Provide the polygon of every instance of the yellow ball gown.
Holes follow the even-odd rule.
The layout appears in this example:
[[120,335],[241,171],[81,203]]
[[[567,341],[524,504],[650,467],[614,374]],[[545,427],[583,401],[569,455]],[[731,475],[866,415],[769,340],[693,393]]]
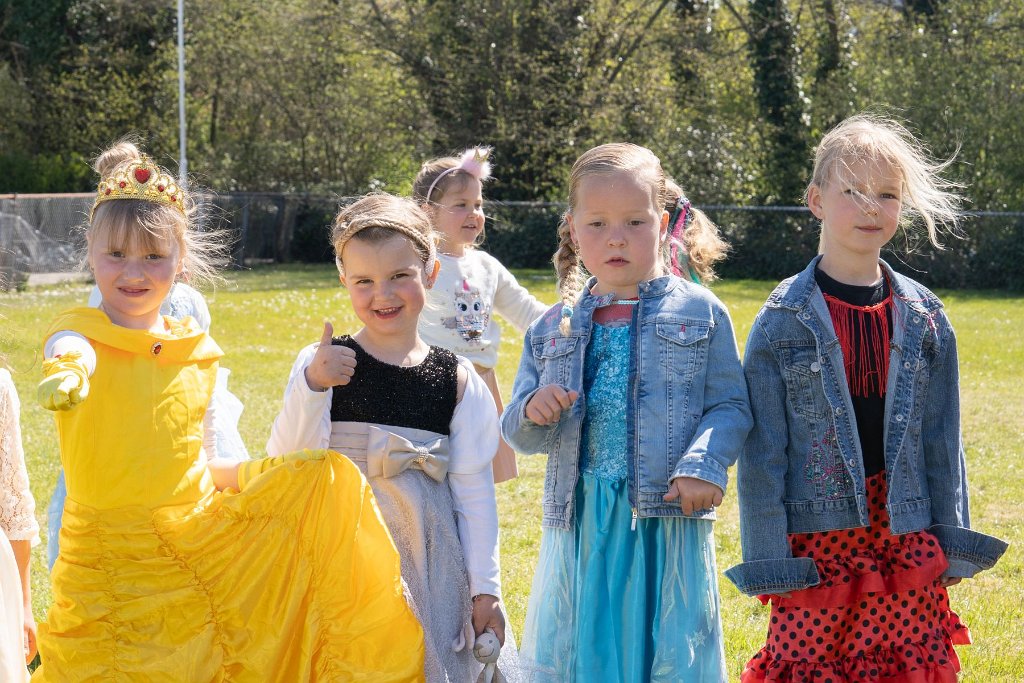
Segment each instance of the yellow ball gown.
[[418,681],[423,679],[423,632],[403,597],[398,556],[367,483],[353,463],[332,451],[312,451],[254,477],[241,491],[216,492],[202,452],[203,418],[215,381],[221,349],[192,322],[166,318],[170,331],[164,335],[114,326],[99,309],[74,309],[57,318],[48,333],[71,329],[89,339],[98,356],[88,399],[71,410],[55,414],[68,488],[59,557],[53,571],[53,603],[38,633],[42,664],[31,681],[167,681],[176,683],[226,681]]

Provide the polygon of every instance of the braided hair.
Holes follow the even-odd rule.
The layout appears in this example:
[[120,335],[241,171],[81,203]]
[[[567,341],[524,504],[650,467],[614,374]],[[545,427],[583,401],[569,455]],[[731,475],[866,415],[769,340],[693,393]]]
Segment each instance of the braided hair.
[[431,272],[436,258],[436,239],[427,215],[414,201],[385,193],[371,193],[342,208],[332,224],[331,240],[335,253],[336,265],[340,274],[344,276],[343,249],[350,239],[357,239],[375,243],[392,239],[397,235],[408,239],[423,261],[427,273]]

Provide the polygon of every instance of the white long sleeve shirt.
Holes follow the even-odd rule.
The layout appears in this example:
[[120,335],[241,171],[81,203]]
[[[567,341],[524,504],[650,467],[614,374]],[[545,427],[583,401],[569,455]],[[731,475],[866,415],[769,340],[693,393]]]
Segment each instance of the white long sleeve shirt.
[[0,528],[9,540],[29,540],[32,546],[39,543],[39,525],[35,518],[35,502],[30,490],[20,430],[20,402],[11,376],[7,368],[0,368]]
[[427,303],[420,316],[419,335],[429,344],[442,347],[468,359],[474,364],[487,368],[496,367],[501,328],[493,316],[496,312],[522,331],[549,308],[531,295],[499,261],[487,253],[474,249],[468,249],[463,257],[439,255],[440,269],[437,280],[428,293]]

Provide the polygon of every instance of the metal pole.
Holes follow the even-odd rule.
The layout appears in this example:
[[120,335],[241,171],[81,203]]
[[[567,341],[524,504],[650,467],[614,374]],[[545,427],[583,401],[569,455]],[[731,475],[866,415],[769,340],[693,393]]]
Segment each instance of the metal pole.
[[188,182],[187,177],[188,165],[186,153],[186,142],[187,138],[186,127],[185,100],[184,36],[184,0],[177,0],[177,30],[178,52],[178,79],[179,121],[179,184],[183,187],[187,187]]

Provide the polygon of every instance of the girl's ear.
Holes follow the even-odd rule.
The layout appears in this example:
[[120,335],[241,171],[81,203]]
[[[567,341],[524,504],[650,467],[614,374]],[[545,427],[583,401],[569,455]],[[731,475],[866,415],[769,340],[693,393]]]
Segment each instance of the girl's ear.
[[808,187],[807,194],[807,204],[812,213],[817,219],[822,220],[824,219],[824,213],[822,203],[822,195],[820,187],[816,184],[812,184]]
[[568,225],[571,242],[577,246],[578,242],[577,236],[575,230],[574,219],[573,214],[567,212],[565,215],[566,224]]

